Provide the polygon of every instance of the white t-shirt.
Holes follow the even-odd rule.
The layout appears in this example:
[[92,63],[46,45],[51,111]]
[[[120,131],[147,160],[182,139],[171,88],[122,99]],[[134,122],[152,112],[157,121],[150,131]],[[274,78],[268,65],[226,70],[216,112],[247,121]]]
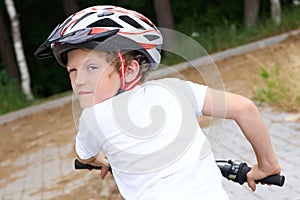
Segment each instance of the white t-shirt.
[[113,169],[113,174],[121,195],[127,200],[197,200],[201,199],[218,200],[228,199],[227,195],[223,189],[221,181],[222,177],[209,146],[206,138],[198,124],[197,116],[201,116],[207,87],[187,81],[170,78],[154,81],[150,81],[129,91],[125,92],[92,107],[85,109],[80,118],[79,131],[76,138],[76,151],[80,158],[87,159],[96,155],[103,149]]

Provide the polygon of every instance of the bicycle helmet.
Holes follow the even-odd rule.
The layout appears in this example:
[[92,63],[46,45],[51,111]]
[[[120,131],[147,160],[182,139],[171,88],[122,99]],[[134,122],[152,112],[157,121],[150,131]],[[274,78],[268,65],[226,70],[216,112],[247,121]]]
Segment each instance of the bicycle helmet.
[[107,51],[117,51],[119,50],[123,52],[135,50],[144,54],[151,64],[151,68],[154,69],[158,67],[161,58],[160,51],[163,41],[161,33],[153,23],[147,18],[141,14],[134,11],[115,6],[106,5],[102,6],[95,6],[87,8],[70,16],[62,23],[55,28],[47,39],[35,52],[35,56],[38,58],[45,58],[55,56],[56,60],[63,66],[66,66],[67,62],[67,58],[66,53],[72,49],[81,48],[86,48]]

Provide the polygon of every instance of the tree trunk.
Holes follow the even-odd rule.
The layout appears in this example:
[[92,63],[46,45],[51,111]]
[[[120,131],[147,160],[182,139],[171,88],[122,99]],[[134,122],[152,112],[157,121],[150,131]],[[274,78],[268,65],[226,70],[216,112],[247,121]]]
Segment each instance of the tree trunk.
[[[174,23],[173,18],[170,1],[168,0],[154,0],[154,7],[155,7],[157,23],[158,27],[161,27],[173,30],[174,28]],[[169,33],[167,35],[163,35],[164,39],[164,44],[167,45],[171,43],[172,41],[172,33],[173,32],[169,31],[165,33]]]
[[76,12],[77,10],[78,12],[79,7],[76,1],[77,0],[63,0],[64,11],[66,15],[67,16],[68,16]]
[[281,7],[280,0],[270,0],[271,12],[271,16],[275,24],[278,25],[281,23]]
[[250,28],[255,26],[258,20],[258,17],[260,5],[260,0],[244,0],[244,15],[245,23],[246,27]]
[[9,43],[10,39],[7,33],[4,22],[2,13],[0,11],[0,56],[5,66],[7,72],[9,76],[10,77],[18,82],[19,80],[19,76],[16,61],[15,61],[13,49],[10,42]]
[[157,22],[159,27],[167,28],[169,29],[173,29],[174,27],[173,17],[172,14],[170,2],[169,0],[154,0],[154,4],[156,12]]
[[24,93],[27,97],[29,99],[33,99],[33,96],[31,91],[30,82],[30,77],[25,57],[23,50],[23,48],[20,30],[20,26],[18,18],[14,4],[13,0],[5,0],[5,4],[11,21],[12,29],[12,33],[14,46],[17,60],[19,66],[19,70],[21,75],[21,86]]

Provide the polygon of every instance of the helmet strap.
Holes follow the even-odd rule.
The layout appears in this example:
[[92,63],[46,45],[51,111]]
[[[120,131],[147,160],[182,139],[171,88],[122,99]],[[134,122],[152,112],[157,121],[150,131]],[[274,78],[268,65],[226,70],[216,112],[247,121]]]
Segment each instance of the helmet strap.
[[127,73],[127,69],[126,62],[124,54],[122,54],[119,50],[118,52],[118,59],[120,62],[119,72],[121,80],[121,85],[120,90],[123,91],[129,90],[135,87],[140,81],[142,77],[139,73],[132,81],[127,83],[125,79],[126,73]]

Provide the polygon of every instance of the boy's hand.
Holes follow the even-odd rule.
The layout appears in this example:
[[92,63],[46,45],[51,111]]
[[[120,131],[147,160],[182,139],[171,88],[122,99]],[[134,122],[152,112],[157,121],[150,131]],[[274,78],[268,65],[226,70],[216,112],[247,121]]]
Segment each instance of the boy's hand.
[[109,167],[107,166],[102,166],[100,174],[100,178],[103,179],[104,179],[106,175],[107,175],[109,171]]
[[83,163],[84,164],[89,164],[94,166],[101,167],[100,178],[103,179],[104,179],[108,172],[109,172],[109,168],[110,166],[109,162],[106,158],[103,152],[104,151],[100,151],[96,156],[91,158],[87,160],[83,160],[78,157],[79,161]]
[[100,178],[103,179],[104,179],[107,174],[109,170],[109,166],[110,166],[109,162],[106,158],[102,150],[96,157],[95,163],[96,161],[97,165],[102,166],[102,168],[100,174]]
[[256,189],[256,184],[258,184],[254,181],[262,179],[274,174],[278,174],[279,175],[281,171],[280,166],[277,164],[272,167],[270,167],[267,169],[262,169],[257,165],[259,164],[254,164],[251,169],[247,174],[247,179],[248,185],[251,189],[254,192]]

